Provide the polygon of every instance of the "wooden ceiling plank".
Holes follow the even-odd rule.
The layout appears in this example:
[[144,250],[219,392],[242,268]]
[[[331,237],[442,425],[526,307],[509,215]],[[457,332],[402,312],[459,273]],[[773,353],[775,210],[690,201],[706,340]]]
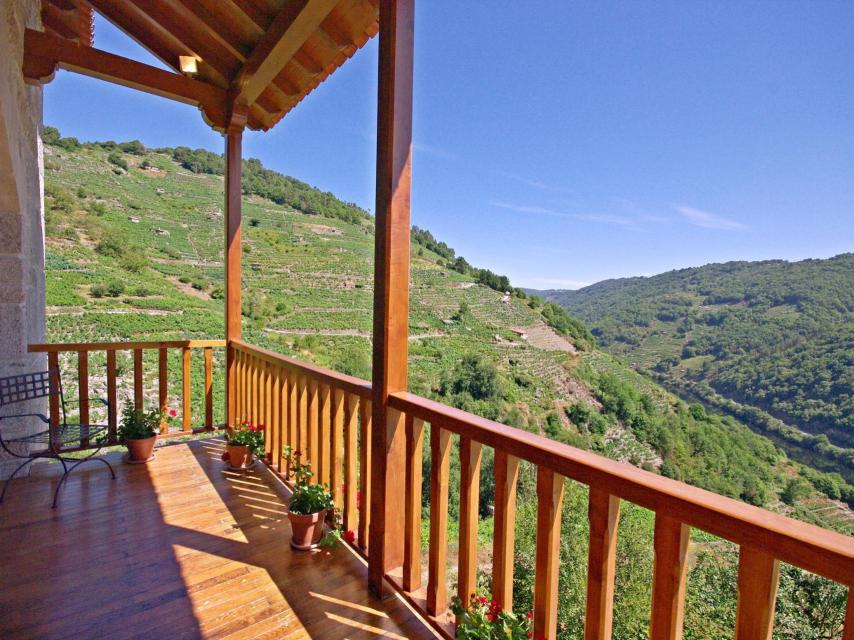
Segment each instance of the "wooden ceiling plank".
[[233,89],[236,101],[245,104],[251,104],[264,89],[274,80],[335,6],[337,0],[294,0],[285,5],[284,9],[273,20],[262,39],[255,48],[236,78]]
[[176,0],[176,5],[180,6],[180,11],[190,18],[196,20],[204,29],[209,36],[213,38],[232,55],[242,63],[252,50],[254,42],[247,42],[244,36],[236,32],[232,27],[233,22],[225,21],[210,11],[201,3],[196,0]]
[[226,0],[253,22],[264,32],[270,24],[272,17],[266,13],[260,10],[249,0]]
[[166,0],[128,0],[128,3],[133,5],[176,39],[202,62],[206,63],[212,67],[229,82],[240,66],[240,61],[220,45],[209,38],[204,29],[194,20],[184,20]]
[[238,37],[241,42],[249,44],[251,50],[264,34],[264,29],[259,26],[242,11],[226,0],[185,0],[191,4],[201,6],[220,24],[226,24]]
[[38,70],[43,69],[46,61],[61,68],[189,104],[200,106],[213,126],[218,128],[225,126],[226,93],[223,89],[179,74],[167,71],[101,50],[79,44],[43,32],[27,29],[25,35],[24,74],[29,80],[44,81]]

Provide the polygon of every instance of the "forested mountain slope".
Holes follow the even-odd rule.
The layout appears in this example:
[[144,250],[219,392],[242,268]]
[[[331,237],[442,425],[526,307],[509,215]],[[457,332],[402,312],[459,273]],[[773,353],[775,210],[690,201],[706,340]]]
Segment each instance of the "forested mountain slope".
[[662,381],[720,404],[720,395],[733,402],[762,410],[758,412],[739,407],[745,418],[764,428],[773,423],[763,411],[817,437],[803,441],[809,446],[827,449],[825,437],[840,447],[854,448],[854,254],[846,253],[827,260],[735,262],[674,271],[648,278],[632,278],[604,281],[577,291],[539,291],[547,299],[556,301],[588,323],[602,348],[660,376]]
[[[847,532],[852,530],[851,513],[841,501],[854,502],[854,489],[837,474],[821,473],[792,461],[768,439],[754,433],[739,420],[684,402],[595,346],[587,327],[556,305],[529,298],[500,275],[472,266],[425,230],[413,232],[410,332],[410,390],[488,417],[743,500]],[[80,144],[49,129],[45,154],[47,257],[48,338],[53,341],[81,341],[220,337],[223,332],[223,190],[221,156],[187,148],[150,150],[135,142]],[[244,337],[250,342],[364,378],[370,378],[370,335],[372,324],[373,218],[357,207],[250,161],[245,164],[243,257]],[[534,477],[526,467],[520,479],[517,571],[519,608],[529,607],[533,533]],[[627,504],[621,516],[621,565],[649,571],[653,514]],[[650,579],[621,573],[614,637],[629,637],[647,624]],[[587,519],[574,513],[568,517],[561,565],[568,593],[582,592],[585,555],[574,548]],[[714,583],[713,572],[735,570],[730,557],[718,556],[726,546],[705,539],[697,564],[698,580]],[[488,535],[493,492],[490,454],[485,456],[481,495],[484,535]],[[687,615],[698,631],[685,634],[689,638],[720,638],[707,624],[709,607],[697,605]],[[559,614],[567,637],[575,637],[580,618],[566,599]],[[785,605],[800,610],[798,572],[782,587]],[[586,501],[583,487],[568,488],[567,513]],[[724,622],[729,608],[727,587],[715,585]],[[129,354],[119,354],[119,372],[131,369]],[[451,519],[457,516],[458,490],[451,489]],[[65,381],[74,381],[74,361],[67,360]],[[824,597],[836,588],[822,584],[812,590]],[[149,382],[156,376],[156,362],[145,363]],[[458,460],[453,457],[451,483],[458,484]],[[102,366],[93,353],[90,372]],[[222,421],[222,402],[216,401],[217,420]],[[221,400],[222,379],[214,384]]]

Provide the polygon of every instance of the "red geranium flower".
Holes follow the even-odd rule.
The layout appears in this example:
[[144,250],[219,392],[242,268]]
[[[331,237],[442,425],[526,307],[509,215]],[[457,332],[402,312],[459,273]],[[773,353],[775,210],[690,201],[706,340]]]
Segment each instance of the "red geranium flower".
[[224,451],[221,456],[221,459],[224,461],[229,461],[230,459],[230,457],[227,451]]
[[344,541],[350,544],[354,543],[356,537],[354,531],[350,530],[346,530],[343,534],[342,537]]
[[177,411],[174,409],[170,409],[169,412],[169,416],[172,417],[176,417],[177,415]]

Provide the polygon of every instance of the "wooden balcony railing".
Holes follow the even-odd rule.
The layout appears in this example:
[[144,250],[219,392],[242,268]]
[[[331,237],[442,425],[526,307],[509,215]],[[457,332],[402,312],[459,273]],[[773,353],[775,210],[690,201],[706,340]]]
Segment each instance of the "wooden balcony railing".
[[[145,406],[146,393],[144,367],[144,351],[156,351],[158,355],[157,380],[157,407],[169,404],[169,375],[168,358],[170,350],[181,349],[181,381],[180,430],[172,430],[165,423],[161,428],[160,438],[192,433],[193,429],[191,372],[193,350],[202,350],[204,369],[203,377],[204,429],[212,429],[214,425],[213,380],[213,352],[215,348],[225,348],[225,340],[182,340],[178,341],[33,344],[29,345],[29,352],[47,352],[48,368],[52,371],[61,371],[60,360],[63,355],[73,357],[76,353],[78,407],[80,424],[90,424],[93,409],[90,405],[93,391],[90,384],[93,374],[103,378],[106,389],[108,432],[109,443],[115,443],[118,420],[118,392],[122,378],[117,371],[117,352],[131,352],[133,361],[132,396],[134,405],[139,411],[150,407]],[[60,422],[59,398],[52,395],[49,406],[51,424],[54,429]],[[103,372],[94,372],[92,354],[105,353],[105,362]],[[85,439],[80,442],[80,448],[86,448],[90,443]]]
[[357,534],[357,545],[363,551],[367,550],[369,519],[370,471],[371,383],[295,360],[236,340],[229,343],[233,353],[231,377],[234,392],[228,399],[231,415],[265,426],[268,459],[275,470],[287,474],[281,454],[285,446],[301,452],[302,460],[310,463],[316,480],[329,485],[337,507],[341,510],[343,527]]
[[[738,640],[767,640],[772,630],[780,561],[834,580],[849,589],[844,640],[854,640],[854,602],[849,592],[854,583],[854,543],[851,538],[731,499],[407,393],[393,393],[388,408],[405,415],[406,463],[396,476],[405,483],[404,564],[386,575],[389,583],[446,635],[453,633],[444,616],[448,605],[448,507],[452,433],[459,437],[460,475],[459,553],[456,592],[465,600],[476,586],[479,479],[484,446],[494,449],[495,502],[492,576],[493,596],[503,607],[512,605],[516,489],[521,462],[536,466],[537,526],[534,607],[535,633],[551,639],[556,633],[559,544],[565,477],[589,486],[589,545],[585,639],[610,638],[620,502],[625,500],[655,512],[654,561],[650,636],[653,640],[681,638],[691,528],[699,529],[740,545],[735,636]],[[300,450],[316,472],[318,481],[329,483],[347,529],[358,533],[355,546],[371,560],[368,541],[371,458],[371,384],[234,340],[229,342],[230,372],[229,415],[265,425],[268,464],[274,472],[287,473],[282,453],[285,446]],[[211,348],[223,345],[222,341],[105,344],[35,345],[30,350],[47,352],[53,367],[61,351],[77,352],[81,401],[86,391],[88,353],[107,351],[107,381],[115,378],[115,351],[133,350],[135,398],[141,398],[141,350],[158,349],[162,366],[167,348],[182,348],[184,391],[188,391],[189,353],[195,346],[205,350],[206,407],[210,407]],[[429,498],[430,521],[426,583],[421,571],[422,455],[428,425],[431,451]],[[186,396],[184,426],[189,424]]]

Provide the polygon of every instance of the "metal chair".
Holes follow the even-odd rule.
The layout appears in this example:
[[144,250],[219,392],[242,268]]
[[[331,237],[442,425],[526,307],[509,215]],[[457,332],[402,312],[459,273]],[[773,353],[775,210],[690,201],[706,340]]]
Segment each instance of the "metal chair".
[[[55,490],[52,508],[56,508],[59,492],[70,473],[80,465],[91,460],[101,462],[107,466],[114,480],[116,476],[113,468],[105,458],[96,456],[106,442],[107,425],[71,424],[67,423],[66,406],[59,370],[30,373],[0,378],[0,412],[7,406],[35,399],[50,397],[58,397],[61,410],[61,423],[54,428],[50,428],[50,418],[37,412],[12,415],[0,415],[0,421],[15,419],[36,418],[48,428],[24,436],[4,438],[2,422],[0,425],[0,446],[11,456],[24,459],[7,480],[0,495],[1,504],[12,479],[27,465],[40,458],[56,459],[63,465],[64,473]],[[80,458],[63,456],[63,448],[73,443],[81,443],[77,446],[82,448],[82,440],[91,440],[96,446],[87,456]],[[105,405],[109,408],[109,402],[105,399],[97,398]]]

